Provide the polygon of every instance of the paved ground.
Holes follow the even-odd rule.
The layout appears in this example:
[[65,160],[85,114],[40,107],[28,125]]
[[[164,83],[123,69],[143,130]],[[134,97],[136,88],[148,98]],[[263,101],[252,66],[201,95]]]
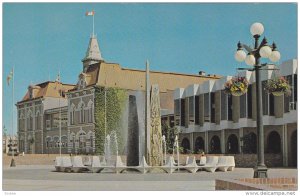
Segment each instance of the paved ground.
[[[3,171],[3,191],[14,191],[37,190],[41,191],[60,190],[73,191],[77,190],[88,191],[123,190],[170,190],[186,190],[190,191],[195,190],[215,190],[215,179],[227,179],[250,178],[253,176],[253,168],[237,168],[231,172],[219,172],[211,173],[203,171],[193,174],[182,171],[179,173],[168,174],[162,173],[149,173],[151,174],[129,173],[116,174],[112,173],[66,173],[54,172],[54,166],[50,165],[41,165],[37,166],[31,165],[18,165],[14,168],[4,166]],[[283,169],[277,168],[275,169],[269,169],[268,174],[270,178],[279,177],[297,177],[297,169]]]

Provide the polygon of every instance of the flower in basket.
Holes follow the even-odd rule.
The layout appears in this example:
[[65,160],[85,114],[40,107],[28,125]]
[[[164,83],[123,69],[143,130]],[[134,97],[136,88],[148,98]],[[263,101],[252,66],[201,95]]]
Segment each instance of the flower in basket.
[[265,88],[268,92],[273,94],[275,96],[280,96],[284,94],[288,95],[288,97],[291,93],[291,88],[287,80],[283,77],[279,77],[277,78],[276,78],[268,80],[267,84],[266,84]]
[[224,84],[225,92],[234,96],[240,96],[246,93],[247,92],[248,84],[249,84],[246,78],[244,77],[235,77],[228,81]]

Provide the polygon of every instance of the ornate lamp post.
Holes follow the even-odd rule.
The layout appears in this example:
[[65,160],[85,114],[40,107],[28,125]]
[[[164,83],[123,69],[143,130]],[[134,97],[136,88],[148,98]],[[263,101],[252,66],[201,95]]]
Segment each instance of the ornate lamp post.
[[[238,42],[237,46],[238,48],[235,54],[235,59],[240,62],[245,61],[246,65],[253,66],[255,67],[250,69],[246,68],[238,68],[241,70],[255,71],[256,89],[256,106],[257,114],[256,118],[258,139],[258,145],[257,164],[254,169],[254,178],[267,178],[267,168],[264,162],[264,133],[263,126],[262,103],[262,86],[260,76],[260,70],[267,70],[269,69],[261,69],[268,64],[260,64],[260,58],[269,58],[273,62],[277,62],[280,58],[280,53],[276,49],[275,43],[269,46],[266,38],[264,37],[260,44],[259,39],[261,35],[262,35],[264,31],[264,26],[260,23],[255,23],[251,25],[250,31],[255,41],[254,49],[248,46],[239,42]],[[244,50],[244,48],[248,53],[247,55]]]

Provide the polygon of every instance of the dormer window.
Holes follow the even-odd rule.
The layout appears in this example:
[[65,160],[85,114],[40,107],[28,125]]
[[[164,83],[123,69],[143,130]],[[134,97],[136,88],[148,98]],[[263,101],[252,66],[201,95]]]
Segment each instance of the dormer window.
[[32,99],[33,97],[33,90],[32,86],[29,86],[28,90],[29,94],[29,98]]
[[77,85],[78,87],[78,89],[84,89],[86,86],[85,75],[84,74],[80,74],[79,76],[79,80]]

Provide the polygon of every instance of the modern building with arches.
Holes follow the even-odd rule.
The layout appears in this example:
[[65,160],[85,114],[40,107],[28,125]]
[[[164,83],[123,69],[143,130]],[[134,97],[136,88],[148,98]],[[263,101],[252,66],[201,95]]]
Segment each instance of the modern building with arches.
[[[195,152],[203,151],[206,153],[221,154],[239,154],[243,153],[248,154],[253,154],[257,152],[256,110],[255,79],[255,73],[248,71],[242,71],[239,76],[246,77],[249,82],[248,92],[240,97],[230,96],[224,93],[224,83],[232,78],[231,76],[226,76],[216,80],[210,80],[200,84],[193,84],[185,88],[179,88],[174,91],[174,124],[181,131],[179,139],[182,147]],[[265,153],[280,155],[283,166],[296,166],[297,160],[297,59],[292,59],[281,64],[277,67],[281,70],[277,73],[273,70],[266,70],[262,71],[262,85],[277,74],[286,77],[292,89],[291,95],[274,96],[263,89],[262,92],[263,116]],[[269,68],[274,68],[274,65],[268,65]]]

